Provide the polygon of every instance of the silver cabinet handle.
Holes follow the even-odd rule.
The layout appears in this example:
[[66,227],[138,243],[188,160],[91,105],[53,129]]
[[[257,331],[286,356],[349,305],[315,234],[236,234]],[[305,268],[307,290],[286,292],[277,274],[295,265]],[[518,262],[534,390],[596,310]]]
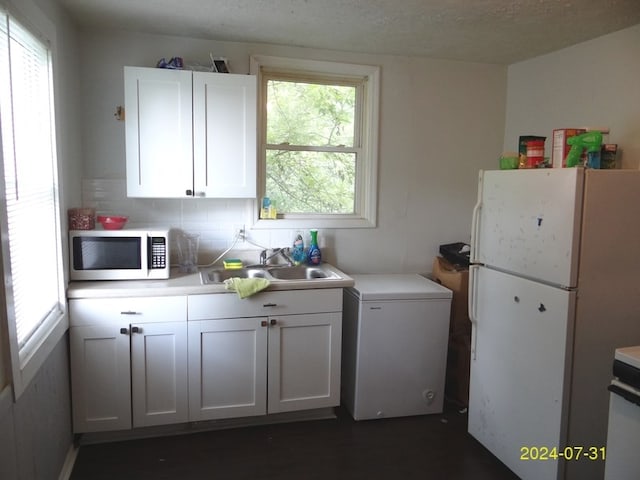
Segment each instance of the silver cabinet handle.
[[142,315],[142,312],[128,311],[121,311],[120,314],[123,315]]
[[275,307],[278,305],[274,303],[267,303],[262,305],[264,306],[262,307]]

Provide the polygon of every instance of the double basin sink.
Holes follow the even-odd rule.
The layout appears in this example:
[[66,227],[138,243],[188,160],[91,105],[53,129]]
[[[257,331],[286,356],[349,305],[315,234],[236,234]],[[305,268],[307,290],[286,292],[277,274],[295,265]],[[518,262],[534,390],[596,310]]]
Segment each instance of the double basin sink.
[[215,268],[200,272],[202,284],[219,284],[232,277],[247,278],[263,278],[273,282],[289,282],[293,281],[316,282],[324,280],[340,280],[344,278],[328,264],[321,264],[317,266],[310,266],[306,265],[294,266],[253,265],[238,269],[231,269]]

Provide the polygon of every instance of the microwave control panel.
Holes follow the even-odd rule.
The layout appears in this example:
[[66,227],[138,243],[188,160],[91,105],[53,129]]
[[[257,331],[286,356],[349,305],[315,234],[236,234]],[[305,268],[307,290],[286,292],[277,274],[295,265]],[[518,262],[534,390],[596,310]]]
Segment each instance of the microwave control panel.
[[166,241],[168,240],[164,237],[150,237],[150,252],[151,256],[150,269],[162,269],[166,268],[167,262],[167,248]]

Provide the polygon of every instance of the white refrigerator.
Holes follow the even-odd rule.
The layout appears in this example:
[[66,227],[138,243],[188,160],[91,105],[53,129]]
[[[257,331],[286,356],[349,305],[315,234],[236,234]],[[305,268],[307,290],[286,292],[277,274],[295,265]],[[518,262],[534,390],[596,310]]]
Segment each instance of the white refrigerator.
[[604,472],[603,448],[606,440],[611,361],[616,347],[640,344],[640,170],[587,170],[580,168],[484,171],[479,174],[478,202],[473,214],[469,299],[469,310],[472,323],[472,347],[468,431],[472,435],[523,480],[578,479],[602,479]]

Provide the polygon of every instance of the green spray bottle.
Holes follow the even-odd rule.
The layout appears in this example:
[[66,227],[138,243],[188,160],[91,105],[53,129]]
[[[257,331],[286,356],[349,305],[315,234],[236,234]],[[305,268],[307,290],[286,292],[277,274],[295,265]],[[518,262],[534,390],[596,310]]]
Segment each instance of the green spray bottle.
[[317,265],[321,263],[321,252],[318,245],[317,234],[317,230],[313,229],[314,230],[310,230],[310,234],[311,238],[310,245],[307,256],[307,260],[310,265]]

